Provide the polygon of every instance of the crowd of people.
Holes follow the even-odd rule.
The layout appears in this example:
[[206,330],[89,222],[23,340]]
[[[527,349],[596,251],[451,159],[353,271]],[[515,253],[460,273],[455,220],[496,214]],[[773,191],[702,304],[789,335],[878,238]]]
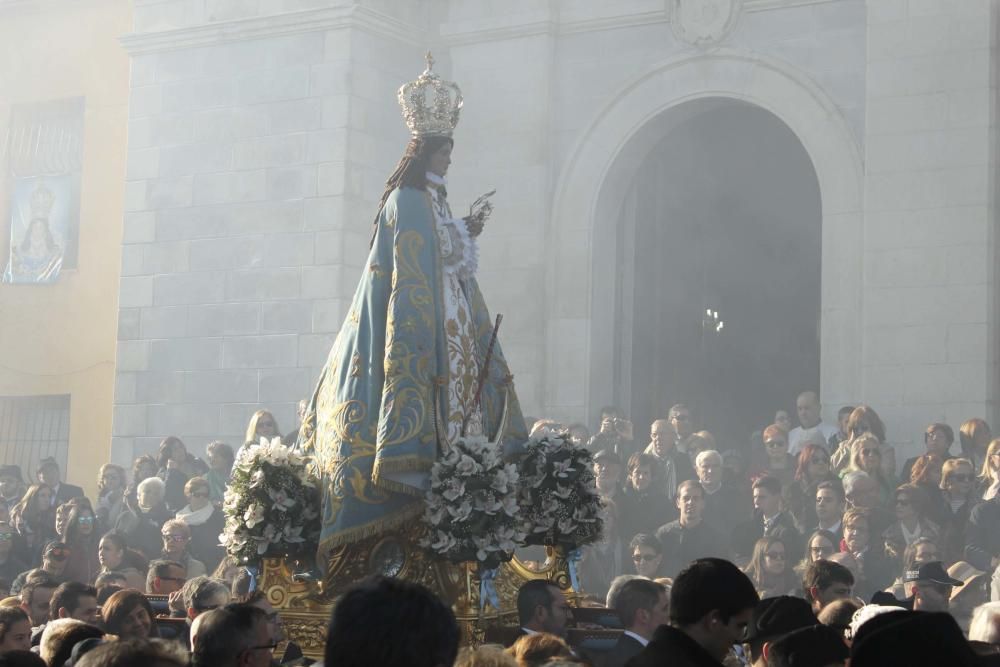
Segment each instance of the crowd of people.
[[[329,665],[625,665],[840,665],[851,656],[851,664],[989,664],[1000,659],[1000,448],[983,419],[969,419],[956,432],[945,423],[930,423],[924,435],[926,451],[899,464],[877,412],[869,406],[844,406],[835,425],[822,422],[817,394],[807,391],[797,398],[798,427],[783,410],[744,447],[721,448],[708,430],[698,430],[689,408],[677,404],[651,425],[648,443],[640,440],[621,410],[606,408],[593,437],[584,425],[531,419],[535,431],[561,429],[592,451],[597,488],[606,506],[603,539],[583,549],[578,571],[583,594],[570,600],[561,588],[543,579],[527,582],[518,593],[518,633],[503,645],[459,650],[459,631],[449,606],[415,584],[383,578],[363,582],[338,601],[330,624],[325,663]],[[55,459],[43,459],[29,481],[18,466],[0,466],[0,594],[0,649],[0,665],[215,665],[308,662],[291,642],[281,657],[274,650],[285,643],[281,619],[241,565],[228,559],[218,541],[224,521],[221,505],[236,454],[225,442],[208,443],[203,459],[191,454],[182,440],[168,436],[155,456],[139,456],[129,470],[110,463],[100,467],[96,500],[65,480]],[[615,641],[603,644],[575,631],[572,603],[607,610]],[[260,409],[248,424],[246,443],[282,436],[272,413]],[[921,662],[884,662],[885,651],[922,656]],[[921,648],[895,646],[905,636]],[[940,637],[926,646],[912,637]],[[599,627],[581,619],[577,630]]]

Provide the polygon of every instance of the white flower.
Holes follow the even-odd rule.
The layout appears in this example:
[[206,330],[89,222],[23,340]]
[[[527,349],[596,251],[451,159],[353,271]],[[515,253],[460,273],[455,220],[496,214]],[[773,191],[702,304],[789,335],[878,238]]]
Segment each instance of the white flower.
[[553,461],[553,471],[556,477],[563,478],[568,477],[568,472],[575,472],[575,468],[571,467],[573,462],[570,458],[564,461]]
[[458,463],[455,468],[457,474],[467,477],[479,472],[481,468],[471,456],[467,455],[462,455]]
[[557,484],[556,490],[552,492],[557,497],[563,499],[568,499],[573,491],[573,487],[569,487]]
[[439,529],[436,534],[437,540],[430,545],[432,549],[440,553],[445,553],[452,549],[456,546],[457,542],[454,536]]
[[505,470],[497,470],[494,474],[491,486],[494,489],[502,493],[506,493],[510,481]]
[[453,501],[465,494],[465,486],[463,482],[457,479],[450,479],[446,489],[441,495],[448,501]]
[[273,508],[283,512],[288,510],[296,504],[295,500],[287,495],[285,491],[280,489],[276,491],[269,489],[268,494],[273,502]]
[[561,533],[565,535],[572,533],[576,529],[576,525],[573,523],[572,519],[567,518],[559,520],[558,524],[558,528]]
[[293,527],[289,524],[287,524],[282,531],[284,540],[290,543],[299,543],[304,542],[304,538],[300,536],[304,527],[300,526]]
[[263,522],[264,518],[264,508],[258,504],[252,504],[246,511],[243,516],[244,522],[248,529],[252,529],[258,524]]
[[511,517],[516,516],[519,510],[519,505],[517,497],[515,494],[509,494],[504,497],[502,505],[504,513]]
[[251,476],[250,487],[255,488],[261,486],[266,482],[263,470],[257,469]]
[[473,510],[472,503],[466,499],[457,507],[448,507],[447,510],[450,516],[457,522],[462,522],[469,518]]

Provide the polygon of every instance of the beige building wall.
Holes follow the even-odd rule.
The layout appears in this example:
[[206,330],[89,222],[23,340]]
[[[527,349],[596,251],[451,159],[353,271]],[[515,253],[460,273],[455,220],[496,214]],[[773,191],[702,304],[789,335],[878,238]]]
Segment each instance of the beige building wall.
[[[0,136],[5,137],[12,105],[79,96],[86,98],[77,269],[64,270],[57,284],[42,286],[0,284],[0,396],[71,395],[69,455],[63,478],[82,486],[93,497],[99,465],[108,460],[111,436],[123,197],[127,132],[129,60],[118,39],[131,28],[132,10],[128,0],[78,0],[67,2],[0,0]],[[5,169],[0,172],[0,256],[6,265],[9,242],[9,185]]]

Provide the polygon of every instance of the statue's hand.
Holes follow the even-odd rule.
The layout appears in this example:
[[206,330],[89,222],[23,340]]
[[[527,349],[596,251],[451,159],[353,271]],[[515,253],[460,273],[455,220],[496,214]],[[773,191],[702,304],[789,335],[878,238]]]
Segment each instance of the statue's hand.
[[475,215],[470,215],[464,219],[468,232],[473,238],[477,237],[482,233],[484,226],[484,220],[482,217]]

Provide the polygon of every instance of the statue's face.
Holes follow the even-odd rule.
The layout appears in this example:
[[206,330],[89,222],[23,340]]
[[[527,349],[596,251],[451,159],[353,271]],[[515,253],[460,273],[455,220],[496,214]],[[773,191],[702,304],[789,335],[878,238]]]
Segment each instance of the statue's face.
[[429,162],[429,170],[433,173],[441,177],[445,176],[450,165],[451,161],[452,144],[446,141],[438,150],[431,154]]

